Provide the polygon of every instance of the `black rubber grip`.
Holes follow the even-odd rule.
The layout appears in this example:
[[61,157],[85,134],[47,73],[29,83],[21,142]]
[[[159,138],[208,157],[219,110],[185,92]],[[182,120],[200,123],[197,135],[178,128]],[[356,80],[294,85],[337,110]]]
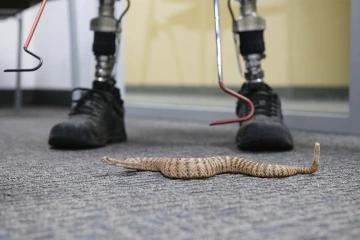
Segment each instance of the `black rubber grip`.
[[263,34],[264,31],[248,31],[246,32],[240,32],[240,52],[242,55],[257,54],[261,54],[265,52],[265,45],[264,41]]
[[94,37],[93,50],[94,54],[98,56],[103,55],[114,55],[116,50],[116,37],[115,33],[103,32],[95,32]]

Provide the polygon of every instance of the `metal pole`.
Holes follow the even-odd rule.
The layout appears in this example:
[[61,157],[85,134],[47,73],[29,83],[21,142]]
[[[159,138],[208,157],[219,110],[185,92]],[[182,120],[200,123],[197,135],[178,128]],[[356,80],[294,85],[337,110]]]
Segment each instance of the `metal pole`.
[[[16,75],[16,82],[15,101],[15,112],[18,117],[21,113],[22,105],[22,99],[21,80],[21,72],[17,72]],[[20,69],[21,69],[22,56],[21,52],[22,54],[21,48],[22,50],[22,34],[23,24],[22,13],[20,13],[17,15],[18,21],[18,26],[19,24],[18,31],[18,57],[17,68]]]
[[69,21],[70,33],[70,37],[71,65],[71,80],[72,88],[76,88],[80,85],[79,72],[78,48],[77,37],[76,16],[76,11],[75,0],[68,0]]
[[358,25],[360,17],[359,8],[360,10],[360,2],[357,0],[350,0],[351,7],[350,16],[351,21],[350,30],[351,30],[350,35],[351,44],[350,47],[350,70],[349,93],[349,102],[350,108],[349,117],[350,119],[349,132],[360,133],[360,128],[359,124],[360,118],[360,110],[359,106],[360,102],[360,97],[359,93],[360,87],[359,81],[360,75],[360,71],[359,67],[360,61],[360,48],[359,44],[360,36],[360,31]]

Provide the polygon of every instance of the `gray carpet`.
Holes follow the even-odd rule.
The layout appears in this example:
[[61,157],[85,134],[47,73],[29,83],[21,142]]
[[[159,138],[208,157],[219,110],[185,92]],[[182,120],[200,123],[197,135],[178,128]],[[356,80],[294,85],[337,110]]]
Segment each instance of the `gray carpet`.
[[[50,127],[65,117],[65,111],[33,109],[25,112],[23,117],[14,117],[10,111],[0,110],[0,239],[337,239],[360,239],[360,137],[293,131],[296,147],[293,151],[280,153],[254,153],[238,151],[233,143],[237,125],[209,127],[205,124],[169,121],[158,119],[143,119],[127,118],[127,126],[129,139],[127,143],[110,145],[101,149],[77,151],[61,151],[48,149],[47,140]],[[321,143],[322,153],[319,171],[312,175],[301,175],[280,179],[264,179],[238,175],[224,174],[205,180],[173,180],[163,177],[160,173],[131,171],[101,163],[100,158],[105,155],[113,157],[150,156],[191,157],[219,155],[237,155],[261,162],[302,165],[308,165],[312,162],[313,146],[316,140]]]

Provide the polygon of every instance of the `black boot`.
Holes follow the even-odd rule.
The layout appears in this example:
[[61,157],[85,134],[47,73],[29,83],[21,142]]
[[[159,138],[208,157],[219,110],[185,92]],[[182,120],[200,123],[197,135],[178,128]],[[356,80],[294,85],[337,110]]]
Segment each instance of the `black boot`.
[[77,88],[72,91],[82,91],[82,95],[80,99],[74,102],[76,103],[69,114],[69,119],[66,121],[54,126],[51,130],[48,143],[55,148],[77,149],[86,148],[92,148],[104,146],[108,143],[126,141],[127,137],[124,124],[124,113],[123,102],[120,97],[120,90],[114,86],[114,83],[110,83],[94,81],[92,89]]
[[[252,100],[255,106],[255,113],[252,119],[249,120],[240,124],[240,128],[237,134],[236,139],[237,146],[242,150],[257,151],[268,151],[291,150],[293,147],[293,140],[290,131],[284,124],[283,119],[280,100],[278,96],[269,86],[264,83],[245,83],[239,92],[241,94]],[[236,111],[238,116],[241,117],[247,116],[251,108],[245,103],[239,100]]]

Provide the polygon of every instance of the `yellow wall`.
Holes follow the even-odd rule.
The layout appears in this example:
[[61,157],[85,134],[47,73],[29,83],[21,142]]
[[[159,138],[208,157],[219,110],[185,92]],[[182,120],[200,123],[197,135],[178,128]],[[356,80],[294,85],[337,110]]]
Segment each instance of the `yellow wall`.
[[[125,75],[127,84],[134,85],[217,86],[217,78],[213,8],[213,0],[133,0],[131,9],[127,15],[124,29],[125,33]],[[350,0],[258,0],[258,12],[267,20],[267,30],[265,31],[266,51],[267,58],[263,62],[266,81],[272,86],[348,86],[349,74],[349,28]],[[226,0],[221,0],[221,15],[223,58],[225,81],[226,85],[240,86],[242,81],[237,70],[234,45],[232,41],[231,22],[227,9]],[[237,12],[239,4],[233,0],[233,8]]]

